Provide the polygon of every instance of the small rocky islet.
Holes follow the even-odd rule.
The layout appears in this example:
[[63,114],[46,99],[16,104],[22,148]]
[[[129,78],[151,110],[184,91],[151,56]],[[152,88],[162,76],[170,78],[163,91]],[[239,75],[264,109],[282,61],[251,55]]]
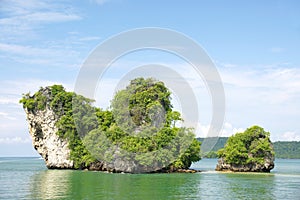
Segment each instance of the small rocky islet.
[[241,133],[237,133],[229,138],[224,148],[219,150],[218,153],[219,159],[216,168],[217,171],[247,172],[269,172],[274,168],[274,164],[275,154],[273,146],[270,140],[270,133],[265,131],[264,129],[258,126],[252,126]]

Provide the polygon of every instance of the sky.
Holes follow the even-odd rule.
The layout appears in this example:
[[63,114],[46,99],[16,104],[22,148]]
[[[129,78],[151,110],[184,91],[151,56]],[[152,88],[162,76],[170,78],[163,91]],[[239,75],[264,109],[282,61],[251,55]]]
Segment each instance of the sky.
[[[99,0],[59,0],[55,1],[45,0],[0,0],[0,138],[0,156],[34,156],[38,155],[32,147],[25,115],[22,106],[18,103],[23,93],[33,93],[41,87],[56,84],[63,84],[68,90],[73,91],[81,68],[84,62],[98,45],[115,35],[128,30],[147,27],[164,28],[182,33],[195,41],[204,49],[215,65],[223,82],[226,101],[225,119],[219,136],[229,136],[255,124],[263,127],[270,132],[272,141],[300,141],[300,72],[300,3],[296,0],[234,1],[219,1],[215,0],[205,1],[175,1]],[[145,50],[124,56],[113,63],[105,75],[95,96],[97,106],[107,108],[120,79],[135,66],[154,63],[170,66],[185,77],[195,92],[200,109],[198,136],[205,137],[210,124],[212,107],[210,94],[201,79],[195,77],[190,65],[180,58],[163,51]],[[179,105],[174,95],[174,104]]]

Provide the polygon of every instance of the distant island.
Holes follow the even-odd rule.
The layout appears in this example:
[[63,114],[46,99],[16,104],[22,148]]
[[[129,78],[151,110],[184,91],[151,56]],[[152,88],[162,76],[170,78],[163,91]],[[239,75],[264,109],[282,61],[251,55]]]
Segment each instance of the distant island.
[[274,167],[274,151],[273,146],[270,140],[270,133],[265,131],[262,127],[257,126],[253,126],[248,128],[243,132],[237,133],[229,137],[224,147],[217,152],[219,159],[216,168],[217,171],[222,171],[245,172],[270,172]]
[[32,95],[30,93],[24,94],[20,101],[23,105],[29,126],[29,131],[32,137],[34,147],[44,159],[48,168],[53,169],[82,169],[115,172],[136,173],[163,172],[196,172],[189,169],[192,163],[200,160],[200,142],[196,139],[192,129],[185,127],[177,127],[176,122],[182,120],[180,113],[172,109],[171,100],[171,92],[165,87],[164,83],[150,79],[138,78],[131,81],[126,89],[118,91],[113,99],[109,110],[105,110],[92,106],[93,100],[87,98],[72,92],[67,92],[62,85],[55,85],[43,88]]
[[[277,142],[273,142],[273,145],[275,153],[275,158],[290,159],[300,159],[300,141],[275,141]],[[210,150],[212,151],[202,153],[202,157],[205,158],[218,158],[217,151],[224,147],[228,139],[228,137],[218,137],[215,146]],[[197,138],[198,141],[203,142],[204,140],[213,141],[216,139],[214,138]]]

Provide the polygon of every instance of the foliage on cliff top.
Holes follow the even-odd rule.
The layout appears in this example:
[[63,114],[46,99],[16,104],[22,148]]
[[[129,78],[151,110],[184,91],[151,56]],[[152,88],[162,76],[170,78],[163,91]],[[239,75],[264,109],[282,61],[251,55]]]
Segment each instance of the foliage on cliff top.
[[[191,129],[175,127],[177,121],[182,120],[179,112],[172,110],[171,100],[169,91],[162,82],[157,82],[152,79],[148,79],[138,78],[131,81],[129,86],[125,89],[118,92],[112,101],[111,111],[96,108],[91,105],[93,101],[80,95],[70,92],[66,92],[62,85],[54,85],[46,88],[42,88],[32,96],[29,93],[24,95],[20,102],[29,112],[34,112],[48,108],[52,109],[59,118],[57,123],[58,131],[57,133],[60,137],[68,139],[71,152],[70,159],[74,161],[76,168],[86,167],[97,160],[85,146],[91,142],[98,147],[97,149],[107,154],[103,140],[99,139],[101,135],[108,139],[111,144],[115,144],[127,152],[136,153],[136,157],[134,159],[145,165],[151,165],[160,160],[165,160],[167,156],[171,156],[179,155],[169,167],[182,168],[188,168],[192,162],[200,160],[200,142],[193,138],[191,143],[187,149],[181,149],[183,138],[191,137],[194,138],[195,136]],[[164,152],[164,154],[146,157],[139,153],[155,151],[167,147],[173,151]],[[95,140],[95,135],[98,140]]]
[[263,164],[266,157],[274,156],[273,146],[270,140],[270,133],[265,131],[264,129],[258,126],[252,126],[245,131],[241,133],[237,133],[234,135],[228,138],[227,142],[224,148],[218,151],[218,156],[223,158],[226,163],[231,164],[240,164],[244,165],[247,164],[256,163]]

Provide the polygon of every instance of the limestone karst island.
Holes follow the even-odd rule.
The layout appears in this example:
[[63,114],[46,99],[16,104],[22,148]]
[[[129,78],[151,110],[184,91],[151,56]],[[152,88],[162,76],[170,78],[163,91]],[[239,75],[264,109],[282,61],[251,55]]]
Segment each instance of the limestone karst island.
[[[176,122],[183,120],[179,112],[175,111],[171,103],[171,93],[163,82],[152,79],[136,78],[126,88],[117,92],[112,100],[110,109],[106,110],[92,106],[94,101],[72,92],[67,92],[61,84],[42,88],[33,95],[26,93],[20,101],[26,113],[29,127],[29,132],[32,138],[33,146],[45,161],[46,165],[49,169],[82,169],[114,172],[137,173],[166,172],[197,172],[190,169],[191,164],[200,160],[200,143],[195,137],[193,129],[186,127],[179,127]],[[218,152],[219,160],[216,170],[221,171],[250,172],[269,172],[274,166],[274,150],[269,138],[270,134],[257,126],[253,126],[243,133],[239,133],[229,138],[224,148]]]
[[216,170],[219,171],[250,172],[270,172],[274,167],[274,154],[273,146],[270,140],[270,133],[265,131],[262,127],[254,126],[241,133],[237,133],[229,138],[224,148],[219,150],[218,153],[220,158],[217,165]]

